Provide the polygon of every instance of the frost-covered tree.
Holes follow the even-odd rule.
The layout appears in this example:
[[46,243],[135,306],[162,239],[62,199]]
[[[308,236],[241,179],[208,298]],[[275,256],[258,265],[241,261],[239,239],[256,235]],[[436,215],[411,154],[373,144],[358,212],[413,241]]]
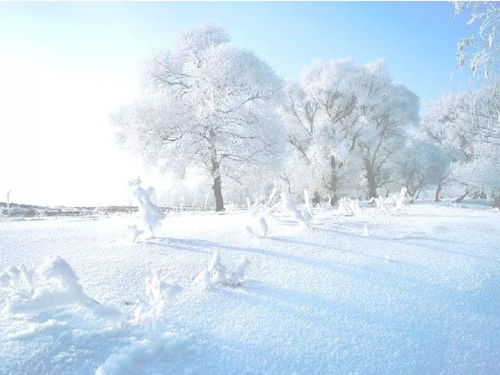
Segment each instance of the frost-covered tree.
[[359,114],[355,141],[368,187],[368,194],[369,198],[377,196],[377,189],[387,183],[390,179],[393,162],[392,158],[396,151],[403,146],[406,135],[405,129],[418,122],[419,100],[415,94],[404,86],[394,81],[387,71],[383,63],[375,62],[364,65],[362,74],[358,78],[356,88],[358,93],[357,106]]
[[427,186],[431,186],[435,188],[435,193],[434,198],[436,202],[440,201],[440,195],[442,190],[449,181],[451,162],[451,157],[441,146],[431,143],[427,143],[425,155],[425,177]]
[[398,184],[403,184],[407,191],[407,194],[414,199],[418,198],[421,191],[428,187],[435,187],[435,201],[439,201],[440,194],[449,176],[450,158],[448,154],[443,150],[441,146],[430,140],[424,139],[414,139],[407,144],[399,154],[399,158],[396,163],[395,177]]
[[[300,165],[306,172],[298,176],[309,181],[309,187],[331,197],[331,203],[336,203],[339,194],[347,195],[353,193],[359,180],[359,176],[362,172],[366,178],[369,197],[377,196],[377,189],[389,180],[395,152],[404,142],[406,128],[418,120],[418,99],[416,95],[392,79],[381,62],[375,62],[360,66],[356,65],[350,60],[346,60],[316,61],[304,69],[299,83],[289,83],[286,88],[285,103],[282,113],[288,140],[292,150],[293,165]],[[288,171],[287,176],[293,179],[294,175]]]
[[467,162],[459,162],[455,163],[452,173],[453,177],[464,184],[470,190],[483,193],[489,193],[496,197],[500,196],[500,147],[487,143],[479,143],[474,146],[475,152],[473,158]]
[[481,71],[485,78],[496,75],[499,70],[500,52],[500,42],[499,44],[497,33],[500,28],[500,6],[495,1],[453,1],[455,16],[463,14],[467,14],[468,18],[467,24],[473,29],[471,36],[461,39],[457,44],[457,56],[458,66],[461,67],[468,65],[474,75]]
[[282,138],[281,130],[275,108],[275,100],[281,95],[281,83],[271,68],[253,53],[233,46],[226,32],[217,26],[206,24],[200,27],[182,33],[173,49],[159,51],[146,63],[145,76],[148,90],[140,100],[129,106],[125,107],[114,116],[114,121],[118,128],[118,138],[121,143],[141,155],[148,164],[159,166],[164,169],[176,169],[183,172],[187,167],[203,167],[213,180],[213,190],[217,211],[225,210],[222,189],[222,178],[229,178],[237,180],[250,168],[262,168],[275,162]]
[[317,119],[318,127],[309,150],[310,159],[316,171],[316,181],[323,187],[323,191],[329,196],[331,205],[336,203],[340,194],[344,194],[352,185],[351,179],[353,175],[354,161],[352,155],[356,144],[357,130],[355,126],[357,113],[356,111],[358,94],[356,90],[355,82],[360,70],[349,58],[343,60],[315,61],[303,70],[301,81],[303,89],[311,102],[315,103],[318,109]]
[[500,81],[496,81],[478,90],[442,98],[431,105],[422,122],[428,135],[446,149],[452,159],[451,174],[454,180],[464,185],[466,190],[462,198],[472,191],[487,192],[498,195],[500,191],[500,175],[498,171],[498,154],[500,147]]

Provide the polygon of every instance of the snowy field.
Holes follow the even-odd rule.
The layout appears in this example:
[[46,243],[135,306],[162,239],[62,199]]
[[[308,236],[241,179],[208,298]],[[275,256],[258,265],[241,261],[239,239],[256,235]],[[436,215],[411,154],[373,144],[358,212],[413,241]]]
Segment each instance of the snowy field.
[[[316,212],[310,230],[302,228],[291,218],[279,214],[269,221],[269,235],[265,238],[255,238],[242,231],[247,219],[246,213],[197,213],[168,215],[154,239],[141,243],[132,243],[127,225],[133,221],[133,217],[121,216],[96,219],[66,218],[0,222],[0,270],[23,264],[41,278],[46,277],[45,284],[12,281],[18,267],[2,274],[3,286],[0,297],[5,310],[0,316],[0,374],[130,374],[455,374],[500,374],[500,214],[486,207],[462,208],[419,204],[407,207],[395,216],[380,215],[369,209],[354,217],[337,217],[335,209]],[[242,255],[251,262],[242,286],[218,286],[205,290],[192,281],[208,264],[217,250],[228,272],[234,270]],[[160,271],[162,297],[145,295],[145,281],[151,279],[154,271]],[[57,287],[72,281],[64,304],[51,302]],[[17,304],[20,292],[44,299],[45,303]],[[67,262],[44,263],[58,255]],[[142,315],[133,312],[142,305]],[[79,279],[80,290],[71,268]]]

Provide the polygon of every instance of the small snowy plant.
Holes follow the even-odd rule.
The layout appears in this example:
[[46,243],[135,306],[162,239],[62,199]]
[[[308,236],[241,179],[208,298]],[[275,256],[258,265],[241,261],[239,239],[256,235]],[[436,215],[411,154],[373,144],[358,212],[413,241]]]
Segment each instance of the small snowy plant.
[[380,197],[374,198],[374,201],[378,210],[379,211],[384,214],[387,215],[395,214],[396,213],[404,208],[406,204],[407,189],[403,186],[399,194],[394,194],[388,197]]
[[304,206],[304,210],[302,210],[302,215],[305,220],[309,229],[310,225],[310,224],[313,218],[312,205],[312,201],[310,197],[309,191],[306,189],[304,189],[304,202],[305,202]]
[[250,236],[255,237],[262,238],[266,236],[268,231],[268,226],[264,211],[265,207],[261,200],[256,200],[252,205],[250,198],[247,198],[247,203],[249,216],[246,223],[245,228],[246,231]]
[[408,191],[406,187],[402,187],[400,191],[400,193],[398,197],[397,195],[396,202],[396,208],[397,210],[401,210],[405,205],[406,203],[406,199],[407,193]]
[[162,278],[159,272],[155,272],[151,278],[146,280],[145,290],[146,300],[142,302],[135,312],[135,323],[144,322],[152,322],[160,320],[165,313],[173,298],[182,288],[175,282],[168,282]]
[[129,225],[128,228],[133,242],[137,242],[140,237],[144,232],[144,231],[139,229],[137,225]]
[[250,264],[249,260],[245,257],[242,257],[239,264],[233,273],[228,273],[225,267],[221,262],[220,255],[218,252],[214,252],[207,268],[201,271],[195,279],[194,283],[204,289],[209,289],[218,285],[224,285],[236,287],[237,286],[241,286],[245,279],[245,274]]
[[139,206],[139,224],[129,226],[133,241],[136,242],[138,238],[147,232],[151,238],[154,234],[154,230],[158,228],[165,217],[165,215],[159,206],[153,203],[152,199],[154,195],[154,190],[152,187],[144,188],[141,186],[142,182],[140,178],[137,179],[129,183],[132,189],[133,194],[136,196]]
[[359,201],[356,199],[350,199],[346,197],[344,197],[339,200],[338,205],[338,212],[340,215],[349,216],[355,216],[359,215],[362,211],[359,205]]
[[266,236],[268,232],[268,216],[271,216],[270,211],[275,197],[277,192],[277,186],[275,185],[272,190],[268,198],[266,199],[262,197],[258,199],[253,203],[251,201],[247,196],[248,218],[245,226],[245,230],[249,235],[253,237],[262,238]]
[[371,227],[370,223],[366,223],[364,226],[363,231],[363,235],[366,236],[370,236],[371,232]]
[[300,226],[306,229],[310,229],[310,224],[311,216],[306,210],[302,211],[298,209],[297,203],[292,200],[286,193],[282,193],[281,198],[283,210],[291,216],[298,222]]
[[12,266],[0,275],[0,286],[8,295],[5,309],[6,313],[34,315],[43,311],[67,305],[78,305],[92,311],[95,315],[106,318],[115,318],[120,316],[119,311],[111,307],[103,305],[84,293],[77,276],[69,264],[59,256],[46,261],[38,267],[30,269],[23,266],[18,267]]

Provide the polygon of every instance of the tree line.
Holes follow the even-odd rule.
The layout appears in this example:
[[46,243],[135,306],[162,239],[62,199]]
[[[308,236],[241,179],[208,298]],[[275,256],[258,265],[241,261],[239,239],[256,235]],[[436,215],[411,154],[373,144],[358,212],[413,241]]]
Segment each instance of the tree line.
[[174,48],[155,52],[144,65],[144,89],[136,101],[124,106],[112,116],[119,143],[141,157],[146,164],[184,176],[187,171],[196,171],[207,178],[206,189],[212,189],[216,211],[224,210],[225,198],[237,203],[276,184],[291,194],[302,194],[305,188],[314,193],[314,201],[327,200],[334,206],[340,197],[370,198],[406,188],[410,196],[417,199],[423,190],[434,189],[434,200],[439,200],[443,189],[449,186],[460,187],[464,195],[471,194],[499,195],[500,188],[500,81],[491,79],[480,89],[438,99],[421,113],[418,96],[391,76],[383,61],[375,61],[359,66],[350,59],[315,61],[303,68],[299,80],[282,80],[268,64],[251,52],[234,46],[225,30],[211,23],[180,33]]

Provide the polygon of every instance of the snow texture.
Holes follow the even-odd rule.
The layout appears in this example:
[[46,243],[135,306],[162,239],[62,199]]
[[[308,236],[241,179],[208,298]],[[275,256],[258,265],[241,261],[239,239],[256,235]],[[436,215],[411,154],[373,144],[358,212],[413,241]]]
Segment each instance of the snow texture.
[[[66,218],[0,222],[1,305],[13,308],[0,315],[0,374],[117,374],[286,374],[376,374],[500,374],[500,304],[500,215],[489,207],[466,202],[461,205],[445,203],[408,205],[396,215],[384,215],[376,207],[367,207],[357,216],[338,216],[335,209],[314,208],[314,223],[309,231],[302,231],[298,222],[283,212],[273,212],[272,232],[257,240],[240,232],[249,215],[246,211],[218,215],[206,213],[175,213],[167,229],[157,228],[157,237],[146,242],[132,243],[127,239],[127,216],[97,219]],[[234,279],[247,279],[238,289],[220,284],[205,291],[192,282],[199,270],[210,270],[209,281],[232,277],[241,257],[247,257],[252,266],[243,273],[236,270]],[[120,317],[111,319],[97,312],[95,300],[120,310]],[[139,307],[142,319],[135,319]]]

